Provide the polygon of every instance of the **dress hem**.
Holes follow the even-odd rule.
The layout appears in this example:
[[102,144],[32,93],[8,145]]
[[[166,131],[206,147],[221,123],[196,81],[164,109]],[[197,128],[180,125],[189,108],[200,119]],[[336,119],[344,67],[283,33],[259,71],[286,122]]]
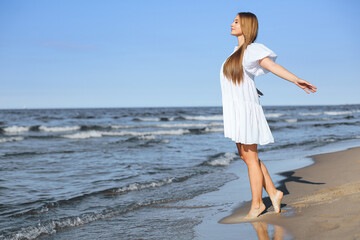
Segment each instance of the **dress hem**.
[[246,145],[250,145],[254,144],[265,145],[270,143],[274,143],[274,139],[270,139],[264,142],[246,142],[239,140],[241,141],[238,141],[230,137],[226,136],[225,137],[225,138],[229,138],[233,141],[237,143],[240,143]]

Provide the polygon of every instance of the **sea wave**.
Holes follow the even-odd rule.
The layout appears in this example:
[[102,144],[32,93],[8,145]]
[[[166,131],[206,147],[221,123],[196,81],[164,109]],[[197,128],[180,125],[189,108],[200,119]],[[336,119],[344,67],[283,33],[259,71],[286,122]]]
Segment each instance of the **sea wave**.
[[11,134],[15,134],[22,133],[30,131],[39,132],[37,131],[48,132],[64,132],[79,131],[102,130],[120,129],[143,128],[178,128],[205,127],[222,126],[224,122],[212,122],[208,123],[185,123],[165,124],[161,124],[139,125],[85,125],[63,126],[45,126],[41,125],[25,126],[12,126],[0,128],[0,133],[3,132]]
[[11,142],[16,141],[20,141],[24,140],[24,137],[10,137],[6,138],[0,138],[0,143]]
[[185,116],[183,117],[187,120],[202,120],[200,121],[205,120],[223,120],[223,115],[219,115],[205,116],[199,115],[201,116]]
[[35,155],[55,154],[68,154],[76,152],[71,150],[66,150],[64,151],[44,151],[39,152],[35,151],[15,152],[9,152],[5,153],[0,157],[21,157]]
[[175,119],[175,117],[160,117],[150,118],[146,118],[136,117],[138,118],[133,118],[132,121],[141,122],[151,122],[166,121],[174,121]]
[[98,131],[94,130],[83,132],[74,133],[74,134],[61,135],[62,137],[72,139],[83,139],[100,137],[109,136],[146,136],[151,135],[149,136],[164,135],[175,135],[194,134],[198,134],[215,132],[219,132],[223,131],[223,128],[211,128],[205,127],[203,128],[196,128],[182,129],[166,130],[150,131],[144,132],[146,131],[139,132],[141,131],[121,131],[117,132],[105,131]]
[[75,131],[80,129],[80,126],[71,126],[55,127],[51,127],[41,126],[40,125],[39,130],[47,132],[56,132],[71,131]]
[[264,117],[273,118],[277,118],[287,115],[284,113],[268,113],[264,115],[266,116]]
[[217,126],[221,126],[224,124],[221,122],[211,122],[209,123],[184,123],[166,124],[160,124],[142,125],[111,125],[111,128],[114,129],[119,129],[138,128],[164,128],[187,127],[204,127]]
[[335,127],[341,125],[359,125],[360,123],[360,121],[350,122],[351,121],[347,121],[345,122],[340,122],[324,123],[316,123],[311,125],[314,127],[327,127],[325,128]]
[[55,126],[51,127],[39,125],[35,125],[33,126],[11,126],[2,128],[2,130],[6,133],[13,134],[22,133],[30,131],[35,131],[54,132],[73,131],[79,130],[80,128],[80,126]]
[[147,202],[138,202],[130,204],[124,208],[120,208],[106,209],[101,211],[84,213],[80,215],[48,220],[41,222],[39,220],[38,224],[31,226],[23,227],[19,229],[13,229],[10,234],[4,235],[0,235],[1,240],[9,239],[14,240],[26,239],[30,240],[35,239],[41,235],[51,235],[57,233],[57,231],[68,228],[80,226],[86,224],[103,219],[113,217],[122,214],[144,207],[162,203],[171,202],[173,201],[184,200],[180,198],[178,199],[167,199],[155,200]]
[[299,113],[299,115],[308,116],[317,116],[323,114],[322,112],[305,112],[303,113]]
[[[200,172],[178,177],[167,177],[160,179],[151,181],[143,182],[136,182],[130,183],[125,186],[116,188],[111,188],[107,189],[84,194],[66,199],[50,202],[44,202],[41,206],[17,213],[10,215],[13,217],[17,217],[27,215],[36,215],[41,214],[47,212],[51,209],[53,209],[70,204],[73,204],[73,202],[98,195],[121,195],[129,193],[129,192],[138,191],[151,188],[157,188],[175,182],[182,182],[186,180],[195,175],[207,173],[208,172]],[[135,176],[131,176],[124,178],[120,179],[120,181],[127,179],[133,178]],[[23,205],[28,204],[27,202]]]
[[227,152],[225,153],[220,153],[209,157],[209,160],[205,161],[199,165],[221,166],[225,166],[229,165],[232,161],[236,160],[239,156],[235,153],[231,152]]
[[172,182],[177,179],[174,177],[168,177],[158,181],[154,181],[147,183],[132,183],[127,186],[116,189],[112,189],[111,191],[107,192],[107,194],[122,194],[126,193],[130,191],[136,191],[148,188],[151,188],[163,186],[163,185],[172,183]]
[[7,133],[21,133],[29,131],[30,127],[26,126],[27,127],[23,126],[12,126],[10,127],[6,127],[2,129]]
[[299,120],[295,118],[293,119],[285,119],[286,122],[290,123],[294,123],[298,121]]
[[329,115],[343,115],[352,114],[352,111],[325,111],[324,114]]
[[176,130],[158,131],[148,132],[144,132],[126,131],[114,132],[98,131],[94,130],[83,132],[76,133],[74,134],[63,135],[61,136],[65,138],[76,139],[82,139],[98,137],[109,136],[130,136],[128,135],[135,136],[156,135],[182,135],[186,133],[190,133],[191,132],[187,129],[180,129]]
[[199,121],[208,120],[222,120],[224,116],[220,115],[212,115],[208,116],[204,115],[201,115],[197,116],[187,116],[169,117],[165,117],[147,118],[141,118],[139,117],[131,119],[134,121],[142,122],[140,121],[147,122],[151,122],[164,121],[189,120],[201,120]]

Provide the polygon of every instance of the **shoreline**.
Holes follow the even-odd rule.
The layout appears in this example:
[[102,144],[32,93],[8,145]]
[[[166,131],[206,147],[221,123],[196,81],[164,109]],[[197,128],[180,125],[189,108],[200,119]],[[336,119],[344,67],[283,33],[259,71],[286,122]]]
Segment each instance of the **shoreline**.
[[[239,223],[251,223],[257,232],[259,238],[259,233],[258,229],[263,229],[265,224],[270,224],[283,227],[283,230],[278,230],[283,237],[284,231],[293,236],[293,239],[360,239],[360,231],[358,227],[360,220],[360,177],[360,147],[352,147],[345,150],[314,155],[309,156],[314,162],[310,165],[297,169],[278,173],[286,178],[281,180],[277,189],[283,191],[284,195],[281,206],[281,213],[274,213],[269,197],[262,198],[267,208],[260,216],[253,220],[247,221],[242,218],[249,212],[250,202],[233,210],[230,216],[223,217],[218,223],[230,224]],[[274,235],[276,235],[276,227]]]

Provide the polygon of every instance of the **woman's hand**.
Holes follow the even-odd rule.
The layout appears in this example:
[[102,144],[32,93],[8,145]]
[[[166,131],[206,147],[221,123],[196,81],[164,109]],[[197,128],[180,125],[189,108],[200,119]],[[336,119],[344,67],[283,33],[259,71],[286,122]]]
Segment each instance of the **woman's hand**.
[[295,84],[301,88],[306,92],[309,94],[309,90],[310,91],[313,93],[315,93],[317,89],[317,88],[308,82],[302,79],[298,78],[294,81],[294,85]]

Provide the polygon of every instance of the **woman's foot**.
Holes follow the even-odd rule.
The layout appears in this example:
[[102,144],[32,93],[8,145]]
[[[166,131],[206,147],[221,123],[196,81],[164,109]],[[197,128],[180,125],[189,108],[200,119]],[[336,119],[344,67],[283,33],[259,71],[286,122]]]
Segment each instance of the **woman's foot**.
[[283,192],[279,190],[277,190],[273,197],[271,199],[274,209],[274,212],[279,213],[280,213],[281,201],[281,200],[283,197]]
[[247,216],[243,218],[246,219],[251,219],[255,218],[261,214],[266,208],[265,204],[263,202],[261,203],[259,208],[251,208]]

